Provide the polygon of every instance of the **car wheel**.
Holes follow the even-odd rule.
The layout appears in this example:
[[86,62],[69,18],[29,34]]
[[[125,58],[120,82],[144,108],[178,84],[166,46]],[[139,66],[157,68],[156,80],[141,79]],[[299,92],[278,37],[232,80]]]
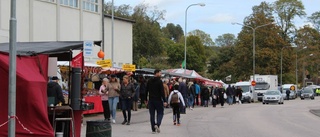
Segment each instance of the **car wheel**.
[[314,100],[316,98],[311,98],[311,100]]
[[249,100],[246,102],[251,103],[251,101]]
[[265,103],[268,104],[270,103]]
[[304,98],[301,98],[301,100],[304,100]]
[[263,105],[266,103],[262,102]]
[[282,102],[278,102],[279,106],[281,103]]

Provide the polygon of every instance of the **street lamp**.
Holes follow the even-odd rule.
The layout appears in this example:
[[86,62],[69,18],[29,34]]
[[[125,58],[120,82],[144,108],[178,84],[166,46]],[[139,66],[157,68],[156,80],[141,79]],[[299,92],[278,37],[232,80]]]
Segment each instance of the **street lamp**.
[[[305,87],[305,83],[306,81],[305,78],[306,80],[305,75],[306,77],[305,70],[305,62],[303,62],[303,87]],[[310,55],[309,53],[309,57],[313,56],[314,54],[311,53]]]
[[[250,28],[253,30],[253,79],[255,82],[255,30],[261,27],[267,26],[273,24],[274,24],[274,22],[258,26],[254,27],[252,27],[248,25],[240,24],[242,23],[233,22],[232,25],[237,25],[235,24]],[[255,88],[253,88],[253,93],[255,92]]]
[[[298,87],[298,52],[303,50],[304,49],[308,48],[309,47],[305,46],[303,48],[299,50],[297,48],[296,53],[296,84]],[[299,46],[296,46],[293,42],[293,47],[297,47],[296,48]]]
[[283,62],[282,64],[283,60],[282,62],[283,58],[283,49],[288,47],[290,46],[284,46],[286,47],[282,47],[281,52],[281,71],[280,69],[281,73],[280,78],[281,79],[280,84],[282,89],[283,82],[282,84],[282,78],[283,80],[282,76],[283,72],[282,73],[283,65],[282,67]]
[[197,6],[198,5],[202,7],[206,5],[203,3],[198,3],[196,4],[192,4],[187,7],[185,11],[185,33],[184,42],[185,46],[184,44],[185,47],[184,52],[184,66],[185,64],[184,69],[185,69],[184,74],[186,71],[186,66],[187,64],[186,55],[187,47],[186,49],[187,45],[186,47],[187,43],[187,13],[188,9],[192,6]]

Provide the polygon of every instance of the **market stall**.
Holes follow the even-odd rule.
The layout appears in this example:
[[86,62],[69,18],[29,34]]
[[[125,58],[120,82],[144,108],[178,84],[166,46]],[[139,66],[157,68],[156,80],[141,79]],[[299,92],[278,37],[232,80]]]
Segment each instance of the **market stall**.
[[[3,96],[0,97],[0,102],[2,105],[0,116],[0,136],[7,136],[8,132],[7,124],[6,126],[7,121],[14,117],[17,121],[16,132],[16,137],[54,137],[54,132],[48,117],[49,113],[47,91],[49,57],[56,57],[60,60],[69,59],[73,56],[70,51],[83,48],[83,41],[62,41],[58,42],[18,42],[16,46],[17,48],[17,68],[16,103],[16,115],[14,116],[8,117],[8,90],[9,54],[8,56],[9,48],[9,43],[0,43],[0,74],[4,80],[1,81],[0,86],[0,91]],[[79,109],[73,109],[75,125],[76,136],[80,137],[81,123],[81,117],[82,111],[79,105]],[[72,91],[72,95],[77,95],[80,91]],[[94,44],[99,44],[102,42],[94,42]],[[73,104],[65,104],[69,106]],[[74,100],[76,103],[78,100]]]

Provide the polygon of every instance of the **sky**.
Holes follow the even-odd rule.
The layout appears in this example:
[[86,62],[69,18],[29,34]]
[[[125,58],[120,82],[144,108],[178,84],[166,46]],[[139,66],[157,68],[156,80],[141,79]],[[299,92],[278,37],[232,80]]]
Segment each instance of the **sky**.
[[[160,10],[165,10],[165,20],[160,22],[160,26],[166,26],[167,23],[171,23],[178,24],[185,30],[185,11],[188,6],[192,4],[203,3],[206,5],[202,7],[200,6],[192,6],[188,9],[187,14],[187,32],[197,29],[199,29],[205,32],[210,35],[213,40],[217,38],[218,36],[223,34],[230,33],[236,35],[241,31],[242,26],[238,25],[233,25],[230,23],[234,22],[243,23],[244,18],[252,13],[252,7],[258,5],[264,1],[271,3],[277,0],[114,0],[114,5],[117,6],[124,4],[128,4],[133,7],[141,3],[145,3],[152,7],[155,6]],[[309,16],[316,11],[320,11],[320,0],[301,0],[305,7],[305,11],[308,17]],[[307,19],[303,18],[296,17],[294,23],[297,27],[301,27],[306,24],[308,24]],[[104,0],[107,2],[112,0]]]

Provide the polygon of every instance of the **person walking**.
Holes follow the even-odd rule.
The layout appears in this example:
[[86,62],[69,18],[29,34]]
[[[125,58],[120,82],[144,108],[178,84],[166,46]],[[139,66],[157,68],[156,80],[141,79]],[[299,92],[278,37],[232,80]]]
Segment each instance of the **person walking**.
[[131,83],[129,83],[129,76],[123,76],[123,81],[121,85],[120,94],[121,101],[122,107],[121,106],[124,119],[124,122],[123,120],[122,125],[126,124],[129,125],[130,125],[131,115],[131,109],[133,101],[133,97],[135,96],[135,89],[133,84]]
[[203,99],[203,105],[204,107],[208,107],[208,101],[210,97],[209,88],[205,86],[203,86],[201,93],[201,95]]
[[190,110],[193,110],[194,105],[195,91],[195,90],[193,82],[189,82],[188,85],[188,105]]
[[236,101],[237,99],[236,103],[241,104],[242,102],[241,101],[243,90],[242,91],[241,87],[237,87],[236,94],[236,99],[237,97]]
[[109,84],[109,80],[106,78],[104,78],[101,87],[100,85],[99,94],[101,97],[102,103],[104,116],[105,120],[110,120],[110,111],[108,99],[109,90],[108,86]]
[[[200,87],[197,82],[194,83],[195,89],[195,101],[196,99],[195,103],[198,107],[199,104],[199,97],[200,91]],[[194,106],[194,105],[193,104],[193,106]]]
[[218,104],[217,98],[218,100],[218,88],[216,87],[212,87],[211,95],[212,97],[212,103],[213,107],[216,107],[217,102]]
[[288,88],[286,91],[286,99],[289,100],[290,98],[290,90]]
[[134,84],[135,94],[133,98],[133,104],[132,109],[133,111],[137,111],[138,109],[138,103],[140,94],[140,90],[139,87],[140,89],[140,84],[135,80],[134,79],[131,81],[134,81],[133,86]]
[[234,92],[233,89],[229,83],[227,90],[226,91],[227,99],[227,103],[230,105],[234,104],[233,103],[233,96]]
[[143,104],[145,104],[146,95],[145,90],[146,92],[146,87],[145,80],[142,76],[140,79],[139,93],[140,91],[140,102],[139,109],[141,109]]
[[225,97],[224,99],[225,90],[221,85],[218,90],[218,96],[221,107],[224,107]]
[[[161,76],[161,70],[156,69],[154,72],[154,78],[150,79],[147,84],[146,93],[146,97],[150,97],[149,98],[149,100],[146,98],[146,104],[148,104],[148,107],[150,116],[150,120],[152,132],[153,134],[157,132],[158,133],[160,133],[160,128],[164,113],[164,106],[167,106],[167,101],[165,97],[164,92],[163,84],[160,78]],[[157,111],[157,122],[155,122],[155,111]]]
[[[181,93],[183,97],[185,102],[187,102],[188,94],[187,96],[188,92],[187,94],[188,90],[187,92],[187,86],[185,80],[184,80],[181,78],[179,78],[178,82],[179,80],[179,89],[178,89],[180,93]],[[183,107],[180,103],[181,114],[186,114],[186,110],[185,107]]]
[[173,113],[173,121],[174,125],[180,126],[181,123],[180,118],[180,104],[182,104],[185,108],[185,104],[184,99],[182,95],[178,90],[179,86],[177,84],[175,87],[174,85],[174,90],[170,93],[169,97],[168,102],[170,102],[170,106],[172,107]]
[[121,86],[120,87],[120,82],[119,84],[117,77],[116,79],[116,75],[112,74],[111,77],[111,79],[109,85],[109,93],[108,95],[110,112],[112,117],[112,123],[116,124],[116,113],[117,105],[119,101],[119,98],[120,94],[119,94]]
[[[163,84],[165,97],[168,101],[169,92],[169,88],[168,86],[169,80],[168,79],[164,79],[163,82]],[[165,107],[168,108],[168,107],[169,106]]]

